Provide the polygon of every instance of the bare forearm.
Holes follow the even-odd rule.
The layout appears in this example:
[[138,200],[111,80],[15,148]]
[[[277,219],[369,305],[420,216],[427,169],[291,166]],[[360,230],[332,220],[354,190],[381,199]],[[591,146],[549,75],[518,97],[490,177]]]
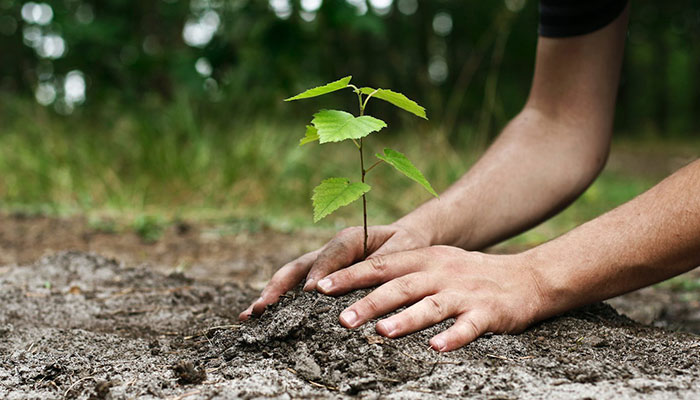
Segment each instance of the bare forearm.
[[[527,108],[504,129],[502,134],[472,169],[437,199],[430,201],[402,219],[398,223],[427,229],[432,243],[458,246],[470,250],[482,248],[530,228],[565,207],[583,191],[595,177],[603,165],[607,155],[608,135],[580,134],[576,130],[597,128],[563,123],[547,118],[537,110]],[[597,143],[590,137],[603,137]]]
[[644,194],[612,211],[577,228],[559,238],[535,248],[523,254],[528,259],[539,282],[545,303],[545,317],[585,304],[619,295],[663,280],[694,268],[700,264],[700,168],[700,161],[696,161],[677,172]]
[[584,190],[602,167],[608,150],[627,22],[627,10],[607,27],[591,34],[565,39],[539,38],[534,77],[528,101],[524,109],[508,126],[479,162],[463,177],[437,200],[430,201],[398,222],[419,230],[426,229],[431,243],[453,245],[469,250],[482,248],[525,230],[559,211]]

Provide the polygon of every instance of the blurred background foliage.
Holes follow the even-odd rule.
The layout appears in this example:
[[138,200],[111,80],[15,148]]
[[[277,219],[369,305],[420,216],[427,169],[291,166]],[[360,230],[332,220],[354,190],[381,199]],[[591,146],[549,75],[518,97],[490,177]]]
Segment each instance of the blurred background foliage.
[[[525,102],[532,76],[537,35],[537,0],[474,1],[454,0],[91,0],[22,1],[0,0],[0,207],[34,207],[51,210],[158,210],[177,215],[192,209],[258,215],[310,222],[309,193],[319,180],[345,168],[354,168],[354,158],[343,162],[342,150],[299,149],[295,146],[313,112],[322,106],[355,109],[355,97],[340,94],[291,105],[280,100],[301,90],[350,74],[362,85],[390,88],[403,92],[426,107],[430,121],[425,123],[383,104],[373,103],[369,112],[386,120],[391,128],[382,134],[378,144],[395,143],[412,157],[441,190],[458,177]],[[654,1],[634,1],[616,121],[617,136],[627,140],[673,140],[684,144],[700,130],[700,40],[700,0]],[[392,190],[392,196],[375,196],[377,221],[387,221],[417,205],[424,198],[407,183]],[[606,204],[617,205],[652,184],[644,176],[632,178],[635,190]],[[629,181],[612,177],[599,183]],[[380,173],[375,179],[381,186],[386,178]]]
[[[39,2],[0,0],[0,46],[4,58],[0,66],[0,93],[3,98],[31,97],[65,115],[80,110],[84,117],[111,107],[123,112],[161,107],[183,96],[212,111],[210,117],[228,116],[226,124],[273,113],[285,118],[300,112],[279,102],[286,96],[305,87],[350,74],[368,85],[398,88],[425,104],[436,124],[444,125],[452,136],[481,130],[492,136],[523,104],[531,79],[537,33],[537,1],[512,0],[488,2],[447,0],[190,0],[129,1],[125,0],[67,0]],[[700,0],[664,2],[633,1],[624,79],[621,85],[618,128],[628,134],[682,135],[700,128],[694,114],[700,107],[700,41]]]

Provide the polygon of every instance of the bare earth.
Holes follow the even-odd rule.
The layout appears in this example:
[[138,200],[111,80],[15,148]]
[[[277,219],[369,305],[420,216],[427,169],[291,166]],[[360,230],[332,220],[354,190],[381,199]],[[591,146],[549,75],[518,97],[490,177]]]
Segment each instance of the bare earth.
[[[636,318],[686,331],[680,332],[638,324],[603,303],[546,321],[517,336],[486,336],[458,351],[440,355],[428,348],[428,339],[450,322],[393,341],[377,336],[371,324],[350,332],[336,322],[339,311],[360,297],[360,292],[336,299],[312,293],[293,292],[260,318],[241,325],[235,317],[258,292],[242,281],[259,287],[282,262],[323,242],[329,233],[282,234],[262,229],[256,233],[239,232],[234,235],[214,235],[213,227],[171,227],[156,244],[143,243],[136,235],[117,235],[95,232],[79,219],[65,220],[3,215],[0,226],[0,302],[0,398],[79,398],[83,399],[160,398],[175,399],[341,397],[439,398],[452,397],[497,398],[700,398],[700,339],[697,334],[697,298],[662,288],[652,288],[616,299],[612,302],[629,313],[642,310]],[[118,257],[114,260],[82,252],[88,250]],[[80,251],[54,253],[69,247]]]

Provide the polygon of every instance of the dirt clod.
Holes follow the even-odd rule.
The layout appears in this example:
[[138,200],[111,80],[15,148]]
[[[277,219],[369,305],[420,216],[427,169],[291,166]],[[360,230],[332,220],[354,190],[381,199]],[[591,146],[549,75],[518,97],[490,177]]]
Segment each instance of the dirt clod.
[[173,365],[173,371],[175,375],[178,379],[178,383],[182,385],[193,384],[197,384],[201,383],[205,381],[207,377],[205,370],[199,366],[195,366],[192,361],[179,361]]
[[100,380],[95,383],[94,389],[94,393],[89,395],[88,400],[108,400],[113,399],[111,395],[110,390],[113,384],[111,381]]

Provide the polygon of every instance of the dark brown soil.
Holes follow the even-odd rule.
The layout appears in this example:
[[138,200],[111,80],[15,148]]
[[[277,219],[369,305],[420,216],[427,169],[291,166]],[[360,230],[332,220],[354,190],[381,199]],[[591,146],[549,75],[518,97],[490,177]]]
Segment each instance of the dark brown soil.
[[65,251],[26,266],[4,267],[0,275],[0,399],[52,398],[115,399],[143,397],[173,399],[343,397],[435,398],[456,397],[513,399],[528,398],[698,398],[700,394],[700,337],[643,326],[617,314],[610,306],[600,304],[541,323],[518,336],[486,336],[457,351],[441,355],[428,348],[428,339],[449,322],[394,341],[377,336],[371,324],[352,331],[340,327],[337,313],[364,293],[359,292],[336,299],[317,294],[294,291],[260,318],[241,324],[235,318],[257,292],[234,283],[211,283],[175,274],[166,275],[143,267],[132,267],[96,255]]
[[156,240],[146,240],[135,232],[131,224],[105,219],[93,224],[81,216],[61,218],[18,213],[6,214],[0,213],[0,265],[26,265],[43,256],[66,250],[93,252],[109,257],[115,257],[129,265],[139,265],[145,263],[161,272],[183,271],[193,278],[216,281],[227,280],[242,282],[261,288],[279,266],[297,256],[319,247],[333,233],[316,231],[297,231],[292,234],[275,231],[259,222],[233,219],[207,223],[180,222],[162,226],[162,232]]
[[[213,223],[195,223],[183,222],[166,226],[157,241],[146,241],[131,229],[122,227],[115,232],[93,223],[82,217],[59,218],[18,213],[10,214],[0,213],[0,277],[3,272],[3,265],[28,265],[41,257],[63,250],[74,250],[97,253],[109,257],[115,257],[129,266],[147,266],[165,274],[176,271],[201,281],[224,282],[237,282],[259,290],[279,267],[299,255],[317,248],[332,236],[333,232],[313,230],[296,231],[292,233],[277,232],[255,221],[230,220]],[[700,334],[700,290],[677,290],[670,286],[655,286],[613,299],[611,303],[619,311],[641,323]],[[687,279],[696,282],[695,286],[700,288],[700,268],[685,275]],[[515,250],[500,247],[499,251]]]

